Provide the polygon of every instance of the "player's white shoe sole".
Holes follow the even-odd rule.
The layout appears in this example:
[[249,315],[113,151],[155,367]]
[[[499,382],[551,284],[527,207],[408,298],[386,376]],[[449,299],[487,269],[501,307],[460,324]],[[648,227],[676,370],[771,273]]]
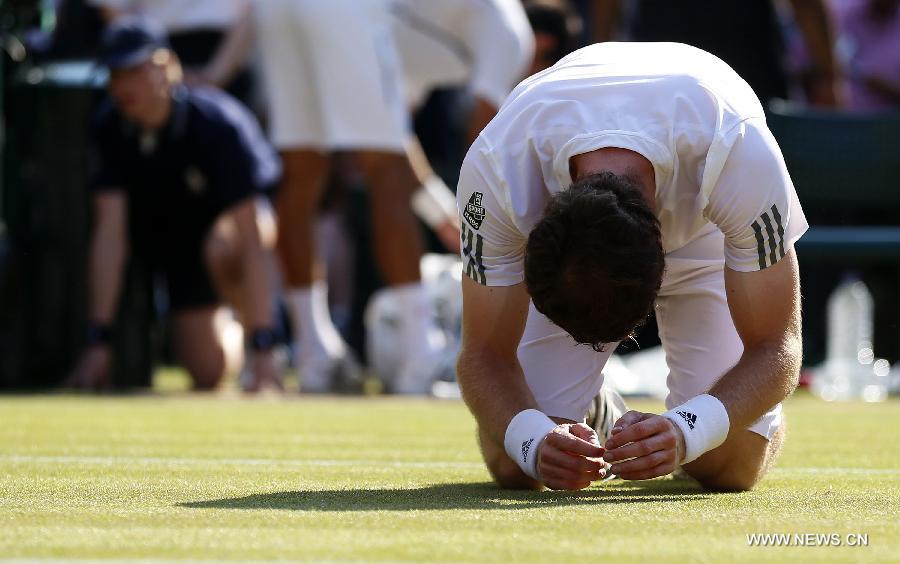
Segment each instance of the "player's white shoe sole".
[[[600,391],[594,398],[587,413],[585,422],[596,431],[601,444],[606,443],[617,420],[629,410],[623,398],[609,386],[603,386]],[[604,481],[616,478],[615,474],[607,474]]]

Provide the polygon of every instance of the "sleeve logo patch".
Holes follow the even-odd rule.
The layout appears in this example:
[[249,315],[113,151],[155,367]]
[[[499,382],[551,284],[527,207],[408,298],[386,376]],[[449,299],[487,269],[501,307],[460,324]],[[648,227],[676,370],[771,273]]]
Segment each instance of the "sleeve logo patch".
[[470,198],[463,211],[463,216],[468,223],[476,230],[479,230],[485,217],[485,209],[482,204],[483,200],[483,193],[479,192],[474,192]]

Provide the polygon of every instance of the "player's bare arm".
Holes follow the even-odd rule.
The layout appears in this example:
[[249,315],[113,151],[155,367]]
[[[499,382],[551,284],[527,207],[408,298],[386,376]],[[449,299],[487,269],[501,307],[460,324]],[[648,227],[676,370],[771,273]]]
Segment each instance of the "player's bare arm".
[[[795,254],[792,250],[774,266],[755,272],[739,272],[725,268],[725,282],[729,306],[737,330],[744,345],[744,352],[737,365],[726,373],[708,392],[722,403],[727,411],[731,432],[744,429],[792,392],[797,384],[801,359],[799,276]],[[646,479],[671,473],[684,458],[684,438],[681,429],[663,416],[629,411],[616,425],[621,428],[607,442],[605,459],[613,464],[611,471],[626,479]]]
[[710,393],[720,399],[726,407],[733,428],[746,428],[766,411],[792,393],[798,383],[802,352],[800,314],[799,271],[796,257],[792,249],[779,263],[764,270],[744,273],[725,268],[725,283],[730,311],[745,348],[744,353],[739,363],[713,386]]
[[[537,404],[526,383],[516,352],[524,329],[529,300],[524,284],[505,287],[481,286],[465,276],[463,282],[464,313],[463,345],[458,364],[458,379],[465,401],[477,420],[483,438],[490,442],[484,448],[502,452],[507,428],[514,417],[525,409],[537,409]],[[538,467],[541,483],[528,479],[520,469],[516,480],[497,478],[503,484],[517,483],[526,487],[539,488],[542,483],[551,489],[582,489],[603,475],[605,465],[597,458],[604,454],[591,429],[584,425],[571,422],[559,425],[550,431],[538,449]]]
[[462,281],[463,295],[463,343],[458,362],[458,378],[464,400],[489,438],[498,445],[502,445],[507,424],[521,410],[538,407],[527,386],[516,353],[524,328],[528,309],[528,296],[523,284],[505,287],[491,287],[481,285],[464,276]]

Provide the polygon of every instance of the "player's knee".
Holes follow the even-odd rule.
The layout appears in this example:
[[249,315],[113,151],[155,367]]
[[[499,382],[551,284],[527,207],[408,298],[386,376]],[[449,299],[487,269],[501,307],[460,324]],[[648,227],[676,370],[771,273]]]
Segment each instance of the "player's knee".
[[479,430],[478,439],[484,461],[495,483],[502,489],[531,490],[541,489],[540,483],[527,476],[519,467],[506,453],[502,446],[498,445],[481,430]]
[[194,390],[199,391],[210,391],[216,389],[224,377],[224,365],[220,370],[215,367],[210,367],[196,368],[190,371],[193,383]]
[[706,490],[717,492],[740,492],[752,490],[771,468],[781,449],[784,436],[784,422],[770,436],[765,437],[752,431],[732,435],[725,444],[702,456],[693,462],[684,466],[684,470],[702,485]]
[[206,263],[208,268],[214,273],[220,277],[228,277],[234,274],[234,250],[232,245],[220,234],[214,231],[205,241],[203,250]]
[[502,489],[521,490],[537,490],[541,489],[540,483],[526,475],[514,464],[495,467],[488,466],[495,483]]
[[542,488],[539,483],[528,476],[510,459],[504,455],[496,455],[489,458],[485,456],[485,462],[492,477],[497,485],[503,489],[526,490],[534,490]]
[[756,485],[761,477],[761,473],[757,472],[731,472],[725,471],[717,474],[695,477],[704,489],[714,492],[728,493],[729,492],[744,492],[752,490]]
[[185,360],[185,366],[191,376],[194,390],[201,391],[209,391],[217,388],[224,378],[226,373],[227,367],[223,350],[215,350],[205,354],[194,354],[193,358]]
[[755,457],[734,457],[723,460],[706,460],[700,459],[696,462],[686,466],[685,470],[707,490],[715,492],[742,492],[752,490],[765,473],[765,466],[762,459]]

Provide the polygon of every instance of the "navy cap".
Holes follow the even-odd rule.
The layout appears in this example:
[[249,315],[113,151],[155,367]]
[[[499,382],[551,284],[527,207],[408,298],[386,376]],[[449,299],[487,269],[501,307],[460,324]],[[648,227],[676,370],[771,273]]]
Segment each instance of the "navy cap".
[[150,59],[157,50],[163,48],[170,48],[165,29],[157,22],[148,18],[139,16],[123,16],[112,22],[102,35],[98,55],[99,63],[113,69],[131,68],[143,63]]

